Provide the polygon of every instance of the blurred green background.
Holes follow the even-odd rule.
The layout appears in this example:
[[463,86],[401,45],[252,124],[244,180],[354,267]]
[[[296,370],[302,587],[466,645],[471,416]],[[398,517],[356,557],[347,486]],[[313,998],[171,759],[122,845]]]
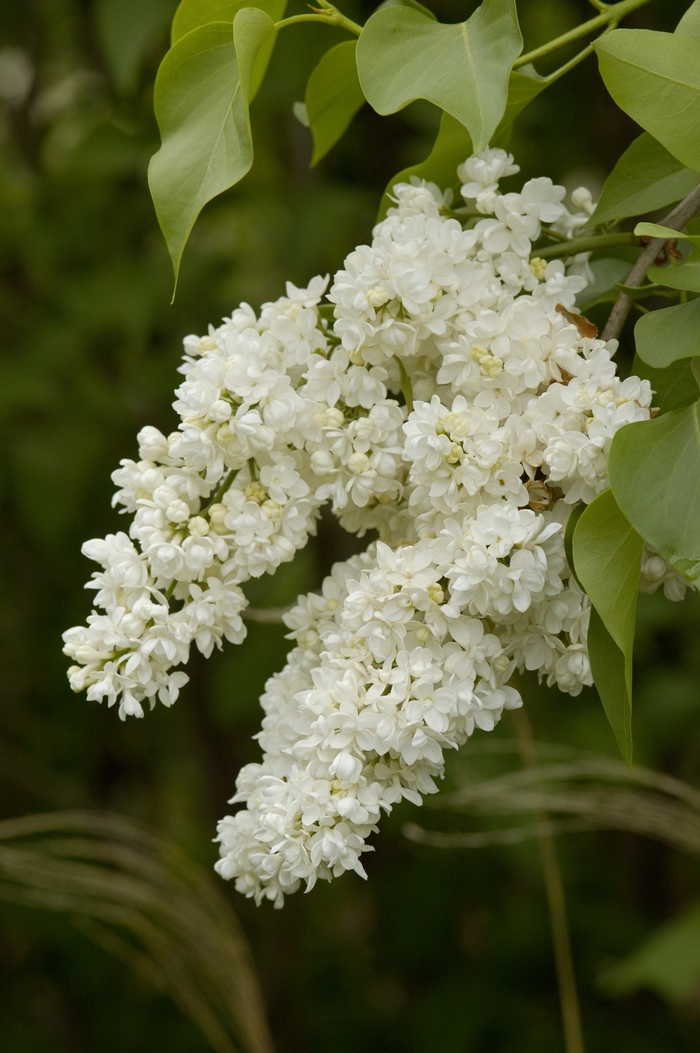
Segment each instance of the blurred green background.
[[[286,278],[298,283],[338,268],[347,252],[369,237],[381,190],[393,172],[427,155],[438,117],[427,103],[382,120],[365,107],[342,142],[311,172],[309,134],[291,112],[321,51],[343,37],[330,27],[295,27],[282,36],[253,112],[256,164],[242,185],[206,208],[186,250],[177,300],[170,307],[171,271],[145,183],[147,162],[159,143],[152,111],[152,80],[165,49],[174,0],[5,0],[0,6],[0,478],[2,575],[0,591],[0,775],[2,818],[72,807],[115,810],[169,834],[207,869],[217,857],[211,840],[240,765],[257,757],[258,697],[266,678],[282,664],[286,648],[282,628],[252,625],[246,645],[191,662],[191,681],[175,707],[128,722],[67,689],[60,631],[85,619],[91,602],[82,586],[91,568],[79,552],[82,540],[124,527],[110,505],[110,473],[121,457],[135,455],[135,432],[146,423],[173,428],[172,396],[183,335],[203,331],[243,299],[255,305],[282,294]],[[425,814],[406,804],[385,821],[364,883],[353,874],[290,899],[282,912],[256,907],[225,888],[250,937],[279,1053],[553,1053],[563,1048],[544,887],[535,843],[455,852],[419,847],[401,835],[406,821],[453,828],[458,821]],[[700,974],[673,1005],[647,990],[615,999],[604,994],[597,976],[700,897],[700,866],[692,858],[628,833],[568,834],[557,841],[568,900],[588,1051],[687,1052],[700,1046]],[[206,1042],[173,1004],[95,946],[62,915],[0,904],[0,1048],[11,1053],[205,1053]],[[636,760],[696,784],[700,779],[700,602],[674,605],[655,595],[640,604],[635,722]],[[526,178],[541,174],[596,190],[638,129],[609,101],[591,58],[532,105],[522,117],[510,144]],[[575,699],[538,689],[534,680],[524,687],[535,736],[615,756],[614,743],[593,690]],[[352,547],[325,522],[316,543],[252,596],[257,605],[284,605]],[[596,13],[584,0],[518,0],[527,48],[532,48]],[[687,5],[686,0],[657,0],[625,24],[671,30]],[[476,4],[442,0],[432,6],[443,21],[463,20]],[[361,20],[372,10],[353,1],[346,13]],[[479,820],[460,820],[462,829],[488,828]]]

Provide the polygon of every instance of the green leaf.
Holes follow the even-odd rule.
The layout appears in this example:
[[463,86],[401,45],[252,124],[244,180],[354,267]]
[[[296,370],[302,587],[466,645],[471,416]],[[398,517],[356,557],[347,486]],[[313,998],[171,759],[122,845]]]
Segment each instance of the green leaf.
[[693,358],[688,360],[693,376],[695,380],[696,384],[700,384],[700,360],[697,358]]
[[662,266],[652,266],[646,274],[651,282],[675,289],[696,292],[700,293],[700,261],[694,262],[690,259],[686,262],[680,263],[673,263]]
[[297,120],[305,127],[309,128],[309,120],[305,102],[297,101],[292,104],[292,111]]
[[652,294],[660,294],[664,291],[661,285],[654,283],[647,283],[642,286],[630,286],[621,282],[616,284],[618,291],[623,292],[633,300],[640,300],[648,298]]
[[690,7],[685,13],[678,24],[675,31],[676,34],[697,39],[700,39],[700,0],[694,0]]
[[[635,618],[643,540],[622,513],[611,490],[606,490],[587,507],[576,524],[573,537],[573,554],[577,575],[599,617],[603,627],[620,653],[622,662],[617,658],[597,625],[592,642],[589,636],[589,650],[594,678],[607,715],[624,759],[631,765],[632,749],[631,724],[632,675],[632,655],[635,626]],[[603,653],[595,653],[599,643]],[[622,667],[623,677],[618,676]]]
[[437,20],[436,16],[431,10],[420,3],[416,0],[384,0],[377,8],[378,11],[389,7],[398,6],[402,6],[410,8],[419,12],[430,19]]
[[663,368],[678,360],[695,356],[700,354],[700,297],[686,303],[659,310],[652,311],[640,318],[635,327],[635,338],[638,355],[648,364],[657,368]]
[[609,454],[609,478],[619,506],[635,529],[666,558],[677,571],[693,582],[700,577],[700,405],[696,402],[686,408],[672,411],[652,420],[634,423],[621,428],[614,437]]
[[[436,183],[441,189],[452,188],[458,184],[457,169],[473,152],[471,138],[462,124],[448,113],[443,111],[439,131],[430,154],[424,161],[400,171],[387,185],[379,208],[378,221],[385,217],[387,209],[393,204],[391,196],[393,188],[397,183],[409,182],[412,176]],[[493,138],[497,140],[527,104],[547,86],[547,82],[515,71],[510,74],[507,106],[503,118]]]
[[592,675],[605,713],[623,758],[630,767],[632,762],[633,746],[631,722],[632,710],[632,700],[625,657],[609,633],[596,609],[591,607],[587,641]]
[[631,652],[643,541],[622,512],[612,491],[608,488],[587,506],[577,523],[573,538],[574,561],[579,579],[616,643],[623,653]]
[[594,279],[577,297],[577,303],[582,309],[616,300],[619,293],[618,283],[628,276],[631,269],[631,262],[615,257],[606,257],[593,260],[590,264]]
[[360,84],[369,103],[380,114],[394,113],[419,98],[426,99],[446,111],[468,129],[477,153],[488,145],[505,112],[508,92],[508,79],[513,63],[523,47],[514,0],[485,0],[466,22],[452,25],[439,24],[409,8],[394,6],[375,12],[365,25],[357,46],[357,61]]
[[648,380],[654,393],[653,404],[664,413],[690,405],[697,400],[700,392],[689,360],[681,360],[661,369],[650,366],[636,354],[632,366],[632,374]]
[[232,26],[228,23],[213,23],[194,30],[181,39],[167,54],[159,70],[155,90],[155,108],[162,139],[161,149],[152,157],[149,169],[149,183],[158,218],[172,261],[176,285],[183,251],[197,216],[207,202],[239,181],[252,166],[253,152],[248,109],[251,74],[255,58],[260,48],[274,33],[273,21],[261,10],[247,9],[238,13]]
[[532,65],[528,64],[519,70],[511,72],[508,81],[508,96],[505,111],[492,139],[494,145],[505,147],[509,138],[515,118],[551,83],[539,75]]
[[615,102],[687,167],[700,171],[700,137],[697,132],[700,121],[700,51],[696,40],[690,37],[647,30],[616,29],[595,42],[602,77]]
[[359,81],[355,54],[358,41],[352,40],[338,44],[325,53],[309,77],[305,97],[306,116],[312,132],[314,147],[311,162],[312,168],[319,162],[343,135],[356,113],[365,101]]
[[653,281],[671,288],[696,292],[700,292],[700,248],[698,244],[700,232],[700,221],[696,218],[689,221],[687,225],[689,235],[682,236],[691,242],[691,250],[682,262],[674,262],[660,266],[652,266],[647,273],[649,278]]
[[[274,23],[283,18],[288,0],[237,0],[237,2],[222,3],[222,0],[182,0],[173,20],[171,31],[171,42],[173,46],[185,35],[195,29],[217,22],[233,22],[237,14],[244,9],[256,9],[265,12]],[[250,79],[248,103],[252,102],[262,84],[276,41],[276,36],[272,35],[260,47],[256,55]]]
[[512,71],[508,79],[508,93],[506,107],[503,115],[494,135],[494,140],[498,140],[509,127],[517,115],[542,91],[548,86],[549,82],[532,71],[528,73],[523,71],[532,67],[527,66],[518,71]]
[[186,34],[195,29],[214,22],[232,22],[239,11],[245,8],[255,8],[265,11],[274,22],[281,20],[286,8],[286,0],[227,0],[181,0],[173,19],[171,30],[171,45],[173,45]]
[[648,133],[644,131],[622,155],[604,185],[596,208],[591,218],[591,224],[598,225],[633,216],[644,214],[681,200],[700,182],[700,174],[685,167]]
[[639,222],[634,229],[634,234],[641,237],[645,236],[652,238],[663,238],[667,240],[686,240],[690,242],[694,245],[700,245],[700,235],[694,235],[681,232],[669,227],[654,223],[646,222]]
[[580,518],[587,506],[579,504],[572,509],[566,524],[564,540],[565,550],[567,561],[570,569],[579,587],[583,590],[583,586],[580,581],[576,572],[574,561],[573,548],[573,538],[574,532]]
[[437,184],[442,190],[457,184],[457,168],[472,152],[471,140],[464,126],[447,112],[443,112],[437,137],[430,153],[424,161],[400,171],[391,180],[385,190],[379,209],[378,221],[384,218],[389,207],[393,205],[392,193],[395,185],[410,182],[412,176]]
[[686,912],[660,927],[626,959],[607,970],[600,977],[602,986],[610,993],[616,995],[628,993],[641,987],[651,989],[672,1003],[687,1003],[696,992],[700,981],[700,905],[696,904]]
[[174,0],[98,0],[96,11],[96,25],[99,42],[117,90],[121,92],[129,92],[134,89],[141,67],[151,48],[165,30],[174,10]]

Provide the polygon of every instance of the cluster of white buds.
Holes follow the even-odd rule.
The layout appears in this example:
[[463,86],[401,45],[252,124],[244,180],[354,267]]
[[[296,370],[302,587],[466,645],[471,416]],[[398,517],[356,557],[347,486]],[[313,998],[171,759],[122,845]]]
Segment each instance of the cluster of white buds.
[[[83,551],[104,567],[91,581],[101,613],[65,634],[72,686],[129,714],[143,715],[142,701],[172,703],[187,677],[180,671],[193,641],[202,653],[245,636],[243,582],[275,569],[305,544],[326,501],[348,532],[377,535],[365,554],[335,567],[319,593],[304,597],[285,619],[297,644],[263,696],[262,762],[242,769],[233,801],[246,806],[219,824],[220,872],[246,894],[282,905],[284,894],[352,869],[364,874],[360,858],[383,810],[434,791],[446,748],[458,748],[477,727],[488,731],[521,697],[507,682],[515,670],[531,670],[573,696],[591,681],[586,642],[589,605],[567,567],[563,531],[574,504],[589,502],[607,487],[607,454],[614,433],[629,422],[649,419],[652,393],[646,380],[618,378],[612,358],[617,343],[598,340],[575,310],[575,297],[586,285],[587,258],[564,262],[531,257],[543,225],[569,237],[585,225],[593,205],[588,190],[571,195],[577,214],[563,207],[564,190],[545,177],[528,181],[519,193],[500,193],[498,181],[519,171],[505,151],[490,148],[459,167],[465,205],[457,209],[436,185],[416,181],[394,187],[396,205],[374,231],[372,244],[352,251],[327,294],[332,307],[318,310],[328,282],[322,277],[255,312],[244,304],[205,338],[189,337],[175,407],[182,421],[169,437],[147,427],[139,434],[139,462],[125,461],[115,474],[116,502],[133,515],[130,531],[87,543]],[[641,586],[681,599],[683,582],[655,552],[645,553]]]

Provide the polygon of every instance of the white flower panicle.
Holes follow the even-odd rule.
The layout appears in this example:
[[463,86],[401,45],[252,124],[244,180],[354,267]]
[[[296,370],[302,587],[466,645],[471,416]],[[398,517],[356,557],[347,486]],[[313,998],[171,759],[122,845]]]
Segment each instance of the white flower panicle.
[[140,461],[125,460],[112,477],[119,488],[113,502],[134,515],[129,531],[85,544],[83,552],[104,567],[87,586],[98,590],[95,604],[107,612],[90,616],[87,627],[76,627],[65,633],[65,651],[78,663],[69,672],[72,687],[112,706],[119,698],[119,715],[143,715],[142,701],[172,703],[188,677],[172,668],[187,661],[192,642],[206,656],[225,638],[238,644],[246,636],[241,614],[246,602],[240,583],[274,570],[303,546],[314,529],[321,498],[305,445],[322,440],[323,428],[313,415],[325,407],[299,393],[306,365],[319,352],[328,350],[328,338],[318,326],[317,306],[328,281],[317,277],[305,291],[288,284],[288,296],[263,307],[259,320],[245,304],[206,338],[186,337],[183,377],[174,406],[182,418],[178,430],[166,437],[150,426],[138,433]]
[[421,795],[436,790],[434,778],[442,773],[444,748],[461,746],[476,726],[491,730],[505,708],[521,705],[517,691],[504,685],[514,666],[497,635],[487,632],[481,619],[463,615],[459,606],[450,602],[440,583],[448,566],[442,562],[451,546],[435,539],[394,550],[380,542],[365,555],[336,566],[324,584],[322,597],[308,597],[286,617],[298,644],[284,670],[269,681],[262,703],[266,713],[259,739],[264,750],[263,764],[248,765],[239,774],[234,802],[246,802],[248,808],[222,821],[218,829],[223,855],[216,867],[224,877],[235,877],[238,890],[282,904],[283,893],[295,891],[302,879],[311,887],[318,877],[330,878],[352,868],[364,876],[360,856],[381,815],[404,797],[420,804]]
[[[181,670],[193,642],[203,654],[245,637],[243,582],[273,571],[306,544],[325,502],[349,532],[378,534],[366,553],[334,567],[319,593],[303,597],[285,619],[296,645],[263,694],[262,761],[241,770],[233,803],[246,806],[219,824],[220,873],[245,894],[281,905],[285,894],[352,869],[364,875],[361,858],[382,814],[403,798],[419,803],[443,772],[444,749],[460,747],[477,727],[490,731],[505,710],[522,704],[508,681],[514,670],[536,670],[546,682],[574,695],[592,682],[586,644],[589,605],[566,564],[563,533],[572,508],[606,490],[608,446],[620,426],[649,418],[652,394],[647,380],[617,378],[613,357],[617,345],[581,334],[573,308],[589,274],[586,255],[548,262],[531,254],[545,227],[569,238],[586,225],[594,204],[584,187],[572,194],[573,213],[562,204],[566,192],[546,178],[530,179],[519,192],[501,193],[498,181],[519,171],[505,150],[487,149],[458,168],[464,206],[452,209],[450,195],[418,179],[394,188],[396,204],[374,231],[372,244],[351,252],[326,295],[332,306],[318,309],[329,280],[320,278],[255,312],[245,304],[205,337],[188,336],[175,408],[181,423],[167,438],[151,426],[139,432],[139,461],[125,460],[114,474],[116,504],[133,516],[129,531],[85,543],[84,553],[103,567],[90,581],[100,612],[64,635],[72,688],[142,717],[144,700],[172,705],[187,678]],[[680,599],[687,585],[656,552],[645,550],[640,588]]]

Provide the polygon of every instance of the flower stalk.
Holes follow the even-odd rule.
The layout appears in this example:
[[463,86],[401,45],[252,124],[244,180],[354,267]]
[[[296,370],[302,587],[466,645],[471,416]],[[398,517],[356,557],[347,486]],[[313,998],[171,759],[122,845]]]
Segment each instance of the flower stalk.
[[362,27],[346,16],[326,0],[318,0],[320,7],[309,6],[312,12],[311,14],[302,14],[291,16],[276,23],[274,29],[278,30],[294,24],[309,22],[318,22],[343,28],[354,35],[359,37],[362,31]]

